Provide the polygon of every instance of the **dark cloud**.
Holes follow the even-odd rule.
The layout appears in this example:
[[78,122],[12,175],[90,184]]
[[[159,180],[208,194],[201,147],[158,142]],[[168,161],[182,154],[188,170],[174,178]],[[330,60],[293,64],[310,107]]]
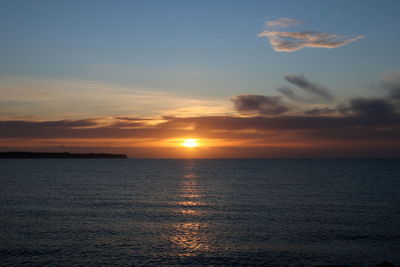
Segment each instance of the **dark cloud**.
[[397,112],[398,108],[395,102],[391,101],[391,99],[382,97],[383,98],[354,98],[349,100],[348,103],[344,103],[340,104],[335,107],[317,108],[305,111],[304,114],[309,115],[316,115],[327,114],[340,113],[343,115],[356,117],[363,120],[373,120],[377,119],[384,120],[390,119],[393,117],[400,116]]
[[[172,139],[190,137],[204,138],[211,140],[222,140],[234,145],[238,140],[244,144],[252,144],[252,148],[244,148],[240,144],[235,149],[248,152],[251,157],[251,151],[259,151],[259,156],[268,155],[279,157],[298,155],[309,155],[308,152],[314,150],[317,156],[331,155],[346,156],[352,154],[360,156],[369,156],[376,151],[380,152],[373,155],[400,156],[400,119],[397,74],[383,80],[382,85],[387,92],[383,97],[367,98],[353,98],[342,104],[321,105],[317,108],[305,110],[304,114],[288,115],[289,107],[280,97],[257,95],[238,95],[231,99],[235,109],[241,113],[253,115],[245,117],[235,116],[214,116],[182,117],[165,116],[161,118],[146,118],[125,116],[115,117],[93,118],[78,120],[36,121],[24,120],[0,121],[0,146],[4,147],[28,142],[54,145],[89,141],[93,144],[97,141],[99,145],[104,145],[104,139],[119,142],[137,143],[141,140],[154,140],[159,143],[162,139]],[[277,89],[288,98],[298,101],[310,101],[307,97],[297,93],[295,90],[307,92],[313,96],[317,96],[323,99],[333,99],[327,88],[309,81],[303,75],[288,75],[284,78],[297,88],[282,87]],[[156,146],[148,149],[141,148],[137,155],[153,155]],[[210,148],[210,157],[217,153],[222,157],[230,152],[216,152]],[[290,106],[291,109],[300,108],[300,106]],[[171,154],[166,150],[166,157]]]
[[[285,75],[285,80],[301,89],[306,92],[319,97],[320,98],[329,101],[331,101],[333,98],[332,94],[329,91],[329,89],[322,85],[314,83],[309,80],[303,75],[291,74],[287,74],[289,75]],[[283,93],[289,97],[291,97],[288,95],[292,95],[293,98],[293,90],[289,90],[285,89]]]
[[342,107],[339,108],[342,113],[346,114],[351,113],[360,116],[369,116],[374,118],[378,117],[382,120],[392,116],[397,115],[395,105],[391,103],[388,99],[382,98],[354,98],[356,99],[351,99],[348,106]]
[[178,136],[183,132],[182,127],[193,126],[187,132],[191,133],[196,132],[204,133],[223,130],[232,131],[252,130],[265,131],[316,131],[316,132],[324,130],[335,131],[340,131],[346,128],[363,128],[370,127],[374,128],[389,127],[400,127],[400,116],[394,113],[389,121],[374,117],[366,117],[358,115],[350,115],[338,117],[328,116],[288,116],[266,117],[257,116],[251,117],[219,116],[211,116],[180,118],[172,118],[162,123],[157,124],[153,126],[149,125],[130,129],[125,129],[125,124],[121,127],[118,123],[95,127],[74,127],[74,121],[70,124],[59,124],[53,121],[45,122],[23,121],[0,121],[0,137],[5,138],[31,137],[44,138],[62,138],[66,137],[99,138],[110,138],[143,137]]
[[40,127],[59,128],[57,127],[65,128],[69,128],[88,127],[97,126],[98,124],[95,119],[84,119],[82,120],[68,120],[46,121],[41,121],[32,123],[31,121],[16,120],[14,121],[2,121],[2,125],[5,126],[29,126],[33,125],[36,127]]
[[[93,144],[104,145],[104,139],[127,142],[144,139],[158,141],[169,138],[194,137],[233,142],[241,142],[258,145],[252,151],[256,152],[258,147],[270,147],[259,154],[260,158],[265,153],[277,152],[268,155],[272,157],[290,157],[298,153],[306,156],[310,148],[320,151],[320,156],[329,155],[336,150],[339,156],[348,156],[351,151],[379,151],[380,155],[393,155],[384,152],[391,150],[400,150],[400,116],[396,113],[391,113],[383,119],[378,116],[365,116],[366,112],[356,103],[353,108],[364,112],[352,111],[341,116],[328,116],[324,115],[314,116],[305,115],[291,116],[285,115],[269,117],[261,116],[246,117],[224,116],[211,116],[182,118],[172,117],[162,123],[142,125],[135,127],[127,127],[118,123],[100,123],[96,126],[86,127],[74,127],[78,125],[83,125],[82,121],[51,121],[45,122],[23,121],[0,121],[0,146],[8,147],[33,140],[32,145],[37,139],[40,144],[67,145],[74,142],[84,142],[88,140]],[[140,155],[147,155],[151,156],[149,150],[142,149]],[[237,145],[238,151],[246,145]],[[228,152],[220,156],[231,157]],[[364,156],[371,156],[371,153]],[[400,156],[400,152],[396,154]]]
[[292,100],[297,101],[304,101],[304,99],[300,96],[292,89],[288,87],[284,86],[280,87],[277,90],[285,96]]
[[391,90],[391,96],[393,99],[400,100],[400,87],[398,88],[394,89],[396,90]]
[[304,116],[299,115],[295,116],[286,116],[266,117],[257,116],[253,117],[214,116],[184,118],[176,118],[164,123],[164,127],[173,128],[179,125],[195,125],[194,130],[242,130],[279,131],[287,131],[285,130],[300,131],[308,130],[313,131],[319,131],[325,129],[341,131],[345,128],[357,128],[374,127],[379,128],[384,126],[389,127],[393,126],[398,127],[400,126],[400,115],[395,115],[389,120],[384,120],[375,117],[367,118],[360,116],[353,115],[343,116]]
[[234,105],[234,108],[241,113],[248,114],[273,115],[278,115],[286,112],[290,109],[282,102],[280,97],[274,97],[259,95],[240,95],[230,98]]
[[306,110],[304,113],[304,114],[309,115],[323,115],[335,113],[339,110],[335,108],[313,108],[315,109]]
[[[381,82],[381,88],[386,90],[387,94],[380,97],[368,98],[357,97],[350,99],[345,103],[330,107],[318,108],[310,109],[305,111],[304,114],[309,115],[323,115],[336,113],[348,116],[369,117],[380,117],[383,121],[398,114],[400,110],[400,72],[390,72],[384,76]],[[284,79],[301,89],[307,92],[315,94],[328,100],[334,98],[326,87],[311,82],[302,75],[286,75]],[[290,99],[300,102],[308,102],[311,100],[300,96],[291,88],[287,87],[282,87],[277,90]]]
[[135,117],[125,116],[116,116],[118,117],[114,117],[114,119],[125,121],[147,121],[151,119],[146,118]]
[[112,123],[112,126],[116,128],[134,128],[141,127],[145,126],[145,124],[141,122],[133,121],[117,121]]
[[133,135],[131,129],[137,127],[138,131],[139,132],[145,124],[134,122],[108,121],[110,118],[97,118],[95,119],[75,120],[41,121],[0,121],[0,138],[36,138],[40,139],[67,138],[125,138]]

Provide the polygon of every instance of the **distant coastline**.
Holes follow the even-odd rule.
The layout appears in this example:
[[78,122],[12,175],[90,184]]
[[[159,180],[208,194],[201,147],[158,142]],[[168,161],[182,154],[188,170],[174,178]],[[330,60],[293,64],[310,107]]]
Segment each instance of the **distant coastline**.
[[123,154],[117,154],[95,153],[75,153],[63,152],[59,153],[53,152],[0,152],[0,158],[18,159],[29,159],[38,158],[55,159],[60,158],[58,159],[79,158],[128,158],[127,155]]

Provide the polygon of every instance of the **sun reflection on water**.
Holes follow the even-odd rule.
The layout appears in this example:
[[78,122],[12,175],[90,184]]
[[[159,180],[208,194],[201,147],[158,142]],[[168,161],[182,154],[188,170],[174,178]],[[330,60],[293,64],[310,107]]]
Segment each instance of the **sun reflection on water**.
[[200,211],[192,209],[183,209],[179,210],[180,213],[184,215],[200,215],[201,213]]
[[179,256],[194,256],[205,252],[210,251],[210,246],[209,237],[207,233],[208,225],[203,219],[207,212],[204,208],[208,205],[204,200],[204,186],[199,183],[199,178],[195,171],[196,169],[195,162],[189,160],[186,164],[183,177],[177,192],[178,200],[176,213],[180,214],[180,219],[182,222],[172,225],[170,241],[175,248],[176,252]]
[[209,251],[210,249],[207,235],[203,234],[203,228],[207,228],[207,224],[201,223],[187,222],[189,223],[182,223],[174,225],[175,235],[172,236],[170,240],[173,244],[177,245],[180,250],[179,256],[192,256],[200,254],[198,253]]

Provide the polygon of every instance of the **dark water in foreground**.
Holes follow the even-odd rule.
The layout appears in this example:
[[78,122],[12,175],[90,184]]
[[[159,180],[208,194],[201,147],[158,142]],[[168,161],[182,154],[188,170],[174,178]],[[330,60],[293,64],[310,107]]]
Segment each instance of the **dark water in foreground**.
[[58,265],[62,266],[81,265],[218,265],[309,266],[335,264],[355,266],[372,266],[384,260],[400,264],[400,160],[144,160],[96,159],[0,160],[0,265]]

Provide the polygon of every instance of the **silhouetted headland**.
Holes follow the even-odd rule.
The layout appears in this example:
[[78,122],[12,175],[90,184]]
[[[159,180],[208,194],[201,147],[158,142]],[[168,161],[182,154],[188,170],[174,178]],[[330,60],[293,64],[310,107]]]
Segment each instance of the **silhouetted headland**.
[[117,154],[95,153],[75,153],[63,152],[59,153],[47,152],[0,152],[0,158],[49,158],[47,159],[54,158],[128,158],[127,155],[123,154]]

